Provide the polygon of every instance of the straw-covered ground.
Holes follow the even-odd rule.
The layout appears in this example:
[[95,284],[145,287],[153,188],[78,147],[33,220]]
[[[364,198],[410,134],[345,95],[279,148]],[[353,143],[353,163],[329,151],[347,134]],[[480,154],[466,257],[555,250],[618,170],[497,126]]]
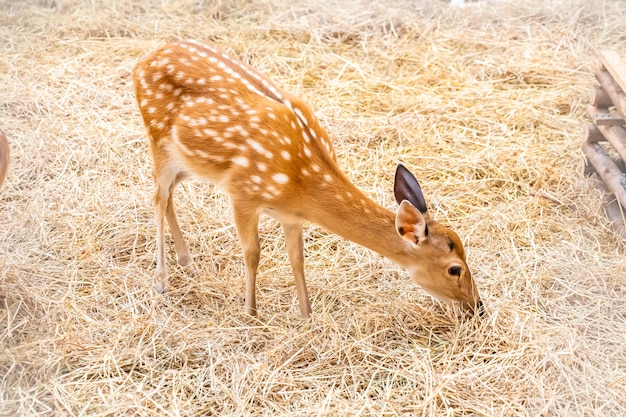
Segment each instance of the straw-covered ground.
[[[5,0],[0,2],[0,125],[11,142],[12,161],[7,181],[0,193],[0,416],[77,415],[333,415],[621,416],[626,414],[626,261],[623,242],[611,230],[601,208],[602,195],[583,173],[584,161],[580,149],[586,102],[597,63],[596,48],[613,47],[625,55],[626,3],[617,1],[541,0],[481,3],[460,9],[438,0],[349,1],[139,0]],[[309,224],[306,228],[306,268],[314,313],[312,320],[300,320],[294,285],[279,225],[267,217],[260,225],[263,249],[258,287],[259,317],[243,314],[244,271],[227,197],[198,181],[188,181],[177,189],[178,214],[196,264],[184,269],[176,265],[173,248],[167,252],[172,284],[169,298],[152,294],[155,252],[151,167],[145,132],[134,97],[130,74],[135,61],[162,43],[187,37],[215,43],[245,60],[311,105],[333,139],[341,166],[357,185],[379,203],[393,209],[392,176],[397,161],[406,164],[420,178],[433,215],[460,234],[488,313],[481,319],[462,318],[417,288],[402,270],[376,254]]]

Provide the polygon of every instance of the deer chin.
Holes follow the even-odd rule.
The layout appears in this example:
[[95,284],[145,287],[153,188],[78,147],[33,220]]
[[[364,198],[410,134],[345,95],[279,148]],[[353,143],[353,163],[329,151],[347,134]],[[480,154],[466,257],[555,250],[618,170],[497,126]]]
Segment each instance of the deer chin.
[[438,297],[432,293],[428,293],[440,302],[444,304],[452,307],[459,310],[464,314],[471,316],[478,314],[479,316],[483,316],[485,312],[484,305],[480,299],[476,302],[468,303],[470,302],[457,300],[446,297]]

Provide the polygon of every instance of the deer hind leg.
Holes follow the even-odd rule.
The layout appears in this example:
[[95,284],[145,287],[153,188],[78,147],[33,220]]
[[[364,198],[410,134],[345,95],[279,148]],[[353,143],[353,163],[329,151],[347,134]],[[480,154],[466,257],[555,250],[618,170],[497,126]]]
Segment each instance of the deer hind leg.
[[257,315],[256,300],[256,279],[260,256],[260,247],[258,231],[259,214],[257,210],[249,210],[238,204],[233,202],[234,219],[240,243],[242,248],[246,273],[245,308],[246,314],[253,316]]
[[179,265],[186,266],[192,263],[192,259],[178,222],[175,210],[173,199],[175,187],[185,177],[179,173],[169,187],[169,193],[165,215],[173,238],[178,261]]
[[302,230],[302,223],[283,223],[283,228],[285,236],[286,247],[292,268],[296,287],[300,310],[302,318],[309,318],[312,311],[306,286],[304,271],[304,248]]
[[179,225],[175,214],[173,202],[173,193],[176,186],[182,179],[183,175],[165,167],[162,169],[155,169],[154,175],[155,181],[154,204],[156,227],[156,254],[157,260],[155,289],[160,293],[164,293],[168,291],[167,267],[165,243],[164,220],[166,218],[172,232],[176,250],[180,260],[181,256],[185,262],[189,263],[191,259]]
[[164,293],[168,291],[167,268],[165,253],[164,219],[167,208],[167,204],[169,191],[163,193],[162,188],[157,184],[155,189],[154,198],[154,207],[156,227],[156,268],[155,285],[157,292]]

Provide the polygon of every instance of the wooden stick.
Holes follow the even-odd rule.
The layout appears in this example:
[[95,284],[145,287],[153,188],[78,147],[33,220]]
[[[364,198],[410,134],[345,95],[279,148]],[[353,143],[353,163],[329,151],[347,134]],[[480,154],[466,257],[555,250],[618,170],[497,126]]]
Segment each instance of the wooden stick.
[[603,203],[606,215],[609,220],[611,225],[616,232],[622,237],[622,239],[626,240],[626,220],[625,216],[626,214],[623,206],[619,202],[619,201],[610,194],[603,199]]
[[600,144],[596,143],[591,143],[585,142],[582,146],[583,151],[598,173],[610,191],[615,194],[622,207],[626,207],[626,175],[621,171],[619,169],[615,163],[606,153]]
[[622,118],[626,119],[626,95],[624,92],[607,71],[602,71],[598,70],[595,74],[596,78],[600,83],[602,87],[611,99],[617,111],[621,116]]
[[[596,179],[594,182],[594,186],[605,193],[603,200],[603,205],[605,213],[614,231],[624,240],[626,240],[626,225],[625,210],[624,208],[600,179]],[[585,170],[586,174],[596,176],[600,176],[592,164],[588,162],[587,166]]]
[[[623,127],[615,125],[613,126],[608,126],[597,124],[597,128],[611,145],[613,146],[618,153],[621,159],[626,162],[626,131]],[[604,109],[598,109],[589,105],[588,108],[588,112],[592,118],[609,112]]]
[[619,126],[602,126],[598,128],[607,140],[615,149],[619,155],[622,161],[626,162],[626,131],[623,127]]
[[611,99],[604,89],[600,86],[595,86],[591,88],[590,97],[590,104],[596,107],[603,108],[607,108],[613,105]]
[[584,140],[587,142],[594,143],[606,141],[606,139],[595,125],[591,124],[584,125]]
[[612,50],[606,50],[602,51],[599,51],[598,54],[601,62],[608,70],[612,75],[617,84],[621,87],[622,92],[626,91],[626,62],[622,59],[616,51]]
[[587,105],[587,111],[593,122],[597,126],[605,126],[620,125],[626,123],[620,115],[613,113],[605,109],[600,109],[591,105]]

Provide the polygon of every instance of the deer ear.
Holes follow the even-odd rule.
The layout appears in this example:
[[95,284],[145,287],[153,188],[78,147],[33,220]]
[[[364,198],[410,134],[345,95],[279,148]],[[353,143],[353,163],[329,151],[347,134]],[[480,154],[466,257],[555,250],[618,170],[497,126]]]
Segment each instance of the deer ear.
[[401,164],[398,164],[395,175],[394,190],[395,199],[399,205],[405,200],[408,201],[424,215],[427,211],[427,206],[420,186],[417,180],[413,174]]
[[421,242],[425,241],[428,235],[428,229],[424,215],[408,201],[404,200],[400,204],[395,220],[397,233],[404,239],[416,244],[420,244]]

